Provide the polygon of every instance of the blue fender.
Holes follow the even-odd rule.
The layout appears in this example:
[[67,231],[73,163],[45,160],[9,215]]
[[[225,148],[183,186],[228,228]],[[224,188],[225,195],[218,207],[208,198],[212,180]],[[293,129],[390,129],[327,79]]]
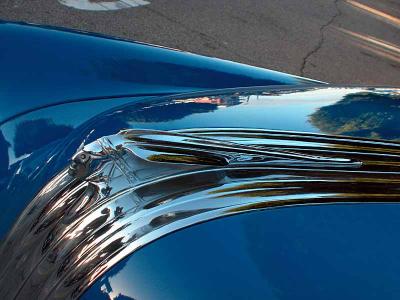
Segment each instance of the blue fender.
[[61,103],[121,96],[165,95],[209,89],[254,86],[318,83],[312,80],[255,67],[214,58],[206,57],[172,49],[98,35],[51,27],[0,21],[0,124],[10,118],[38,108]]

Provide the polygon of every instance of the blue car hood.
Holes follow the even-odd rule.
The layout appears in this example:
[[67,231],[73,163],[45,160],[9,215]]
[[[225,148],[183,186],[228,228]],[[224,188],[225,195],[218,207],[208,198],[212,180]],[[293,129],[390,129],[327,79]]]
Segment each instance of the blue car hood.
[[61,103],[101,98],[124,96],[163,95],[210,89],[255,86],[317,83],[319,82],[273,71],[214,58],[206,57],[172,49],[97,35],[56,28],[0,21],[0,99],[0,123],[17,115],[37,108]]

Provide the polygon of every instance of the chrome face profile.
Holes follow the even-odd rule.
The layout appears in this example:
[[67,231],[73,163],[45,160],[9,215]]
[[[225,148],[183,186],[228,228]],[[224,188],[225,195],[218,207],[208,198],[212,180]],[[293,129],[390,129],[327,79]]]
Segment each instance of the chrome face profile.
[[174,130],[129,129],[100,138],[79,148],[68,167],[53,178],[35,197],[19,218],[0,249],[1,281],[9,283],[1,285],[0,294],[7,298],[76,299],[98,278],[122,259],[148,243],[177,230],[212,219],[244,212],[282,206],[310,204],[385,202],[398,202],[400,177],[400,144],[395,142],[321,134],[242,128],[197,128]]

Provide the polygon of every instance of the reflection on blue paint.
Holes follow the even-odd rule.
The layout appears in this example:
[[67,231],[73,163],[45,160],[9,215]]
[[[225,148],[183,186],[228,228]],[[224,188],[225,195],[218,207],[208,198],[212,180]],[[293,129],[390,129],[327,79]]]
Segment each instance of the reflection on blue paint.
[[[115,133],[122,129],[131,128],[155,129],[162,130],[209,127],[232,127],[253,128],[340,134],[363,137],[383,137],[387,139],[396,139],[400,136],[398,126],[400,115],[398,105],[399,92],[395,89],[361,88],[345,88],[324,86],[304,87],[292,87],[276,89],[255,88],[250,91],[220,91],[209,94],[204,92],[181,96],[172,96],[155,98],[143,97],[136,97],[91,101],[51,106],[19,117],[0,126],[0,198],[3,199],[0,214],[0,237],[4,236],[19,213],[49,179],[64,168],[83,140],[92,141],[97,138]],[[29,135],[17,134],[17,128],[27,122],[31,124],[47,124],[46,130],[35,126],[29,129]],[[56,130],[70,128],[68,134],[56,135]],[[373,109],[373,113],[367,113],[366,108]],[[343,108],[346,114],[340,114]],[[331,126],[322,126],[327,122]]]
[[128,95],[135,96],[148,95],[173,94],[201,90],[233,87],[319,83],[314,81],[282,73],[222,60],[154,46],[96,35],[85,34],[48,27],[33,26],[8,22],[0,22],[0,69],[0,122],[15,115],[31,109],[82,98],[118,95]]
[[[69,160],[83,139],[70,141],[69,134],[73,137],[78,135],[75,131],[78,127],[95,116],[111,108],[138,100],[137,98],[123,98],[106,101],[93,101],[64,104],[35,111],[10,121],[0,126],[0,197],[1,201],[0,220],[0,239],[3,238],[18,215],[45,183],[67,164]],[[121,129],[121,123],[108,125],[107,128],[111,134]],[[92,129],[80,133],[87,137]],[[141,100],[146,99],[142,96]]]
[[163,238],[134,253],[112,269],[98,281],[83,295],[82,299],[134,299],[138,300],[155,299],[287,299],[399,299],[400,295],[400,267],[398,233],[400,225],[400,206],[396,204],[339,204],[335,205],[302,206],[267,210],[228,217],[187,228]]

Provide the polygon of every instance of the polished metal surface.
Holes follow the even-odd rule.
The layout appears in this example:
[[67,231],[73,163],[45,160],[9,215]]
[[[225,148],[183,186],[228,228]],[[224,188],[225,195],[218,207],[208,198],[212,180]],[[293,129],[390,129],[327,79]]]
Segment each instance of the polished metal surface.
[[123,258],[156,239],[175,231],[207,220],[249,211],[281,206],[311,204],[385,202],[398,202],[400,177],[400,144],[396,142],[322,134],[242,128],[195,128],[165,131],[144,129],[123,130],[116,134],[102,137],[79,148],[70,165],[51,180],[37,195],[21,215],[0,249],[0,262],[2,266],[0,294],[7,299],[75,299],[98,278]]
[[4,138],[0,139],[1,159],[0,196],[3,200],[0,213],[2,236],[0,248],[0,293],[6,299],[53,299],[76,298],[112,267],[121,267],[122,259],[160,237],[197,223],[239,213],[276,207],[336,203],[377,203],[398,202],[400,148],[399,109],[400,89],[390,88],[316,86],[294,86],[288,87],[234,89],[146,99],[128,99],[100,109],[97,104],[66,104],[30,113],[0,126]]

